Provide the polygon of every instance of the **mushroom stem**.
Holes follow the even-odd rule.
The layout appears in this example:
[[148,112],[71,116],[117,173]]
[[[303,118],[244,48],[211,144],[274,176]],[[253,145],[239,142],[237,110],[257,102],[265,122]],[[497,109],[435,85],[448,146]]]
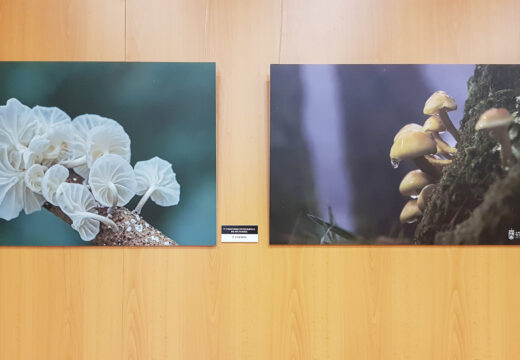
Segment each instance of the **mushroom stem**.
[[495,129],[491,131],[491,135],[500,143],[501,147],[500,154],[502,166],[506,168],[514,164],[514,157],[512,151],[512,147],[510,139],[508,133],[508,129],[505,127],[501,127]]
[[117,224],[113,221],[106,217],[102,216],[101,215],[88,212],[83,212],[79,214],[85,217],[93,219],[98,221],[102,223],[111,228],[114,232],[119,232],[119,228]]
[[437,146],[437,154],[444,156],[448,156],[450,157],[454,156],[457,152],[457,149],[452,147],[443,140],[437,132],[431,132]]
[[61,166],[62,165],[68,168],[73,168],[85,165],[87,164],[87,161],[86,156],[83,156],[76,159],[62,162]]
[[112,206],[108,208],[107,213],[109,215],[111,215],[114,211],[117,205],[118,201],[118,194],[116,186],[111,182],[108,182],[108,186],[110,190],[115,196],[114,202],[113,202]]
[[137,214],[140,214],[143,207],[153,193],[156,189],[155,186],[151,186],[146,192],[141,199],[136,207],[133,212]]
[[446,127],[447,131],[454,137],[457,142],[461,141],[460,135],[459,133],[451,121],[448,115],[446,110],[442,109],[440,110],[439,111],[439,116]]
[[427,174],[431,176],[436,180],[441,179],[439,178],[443,175],[442,174],[439,170],[439,169],[434,166],[423,156],[414,159],[414,162],[418,168]]

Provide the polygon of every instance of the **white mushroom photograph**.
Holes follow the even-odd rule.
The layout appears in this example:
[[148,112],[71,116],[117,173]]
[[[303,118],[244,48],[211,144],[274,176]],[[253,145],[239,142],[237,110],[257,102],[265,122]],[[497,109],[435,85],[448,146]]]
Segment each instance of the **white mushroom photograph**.
[[0,180],[0,246],[210,246],[216,244],[216,125],[215,64],[205,63],[1,62],[0,67]]
[[520,65],[499,65],[403,64],[399,65],[271,65],[270,95],[270,244],[358,245],[520,245]]

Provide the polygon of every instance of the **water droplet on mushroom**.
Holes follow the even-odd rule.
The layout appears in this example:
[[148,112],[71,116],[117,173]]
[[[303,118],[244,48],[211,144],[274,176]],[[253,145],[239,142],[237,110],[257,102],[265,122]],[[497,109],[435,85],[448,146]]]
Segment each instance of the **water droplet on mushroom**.
[[394,169],[398,168],[400,161],[396,159],[391,159],[391,164]]

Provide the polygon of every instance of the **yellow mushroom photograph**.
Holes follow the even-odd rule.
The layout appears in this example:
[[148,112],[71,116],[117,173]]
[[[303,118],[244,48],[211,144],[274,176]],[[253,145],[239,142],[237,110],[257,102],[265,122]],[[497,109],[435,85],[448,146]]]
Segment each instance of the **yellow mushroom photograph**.
[[270,244],[349,245],[520,245],[520,65],[452,64],[390,65],[271,65],[270,93]]

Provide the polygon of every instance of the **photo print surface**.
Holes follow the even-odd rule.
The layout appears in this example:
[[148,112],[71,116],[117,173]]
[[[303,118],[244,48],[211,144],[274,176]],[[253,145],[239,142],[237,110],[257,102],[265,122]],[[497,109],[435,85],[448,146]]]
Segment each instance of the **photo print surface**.
[[520,65],[428,65],[271,65],[270,117],[270,244],[435,245],[520,244]]
[[209,246],[216,244],[216,90],[215,63],[16,62],[1,62],[0,70],[0,246],[174,246],[178,245]]

